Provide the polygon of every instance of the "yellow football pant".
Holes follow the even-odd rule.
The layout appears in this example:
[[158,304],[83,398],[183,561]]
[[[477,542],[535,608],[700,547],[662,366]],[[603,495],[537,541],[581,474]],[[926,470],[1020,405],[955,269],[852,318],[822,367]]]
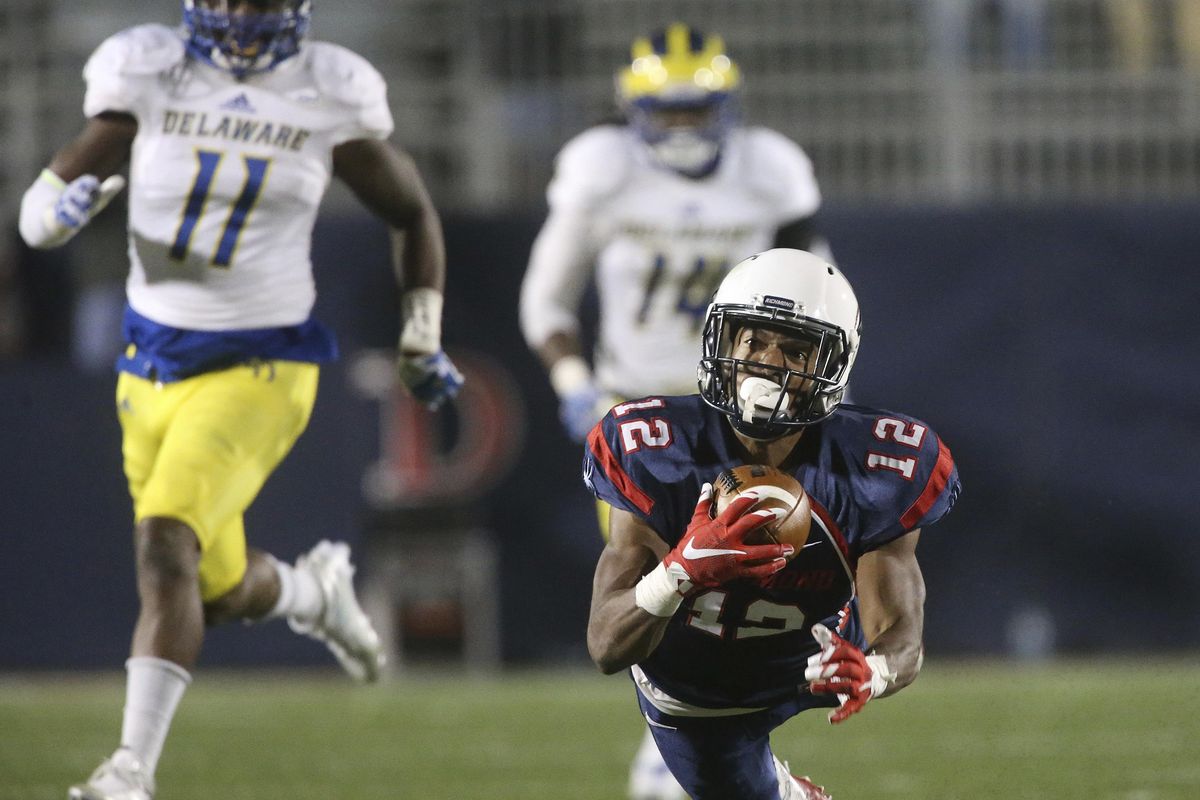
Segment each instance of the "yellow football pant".
[[609,528],[612,508],[613,507],[606,502],[597,498],[596,505],[597,517],[600,533],[605,543],[608,543],[610,536]]
[[237,585],[245,575],[247,560],[243,516],[267,479],[307,425],[315,400],[320,369],[314,364],[286,361],[269,361],[235,367],[161,385],[127,373],[119,374],[116,396],[122,430],[124,467],[134,505],[135,521],[161,516],[185,523],[197,534],[201,550],[199,577],[203,601],[216,600]]

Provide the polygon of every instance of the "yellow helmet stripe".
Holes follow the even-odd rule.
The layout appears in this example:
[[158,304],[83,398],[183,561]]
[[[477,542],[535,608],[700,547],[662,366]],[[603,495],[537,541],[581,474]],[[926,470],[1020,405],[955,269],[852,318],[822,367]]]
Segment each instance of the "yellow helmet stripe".
[[618,98],[625,101],[646,97],[661,97],[673,94],[703,94],[732,92],[740,85],[740,75],[737,66],[726,56],[724,41],[719,35],[704,36],[682,23],[677,22],[651,37],[637,37],[631,47],[632,63],[617,75]]

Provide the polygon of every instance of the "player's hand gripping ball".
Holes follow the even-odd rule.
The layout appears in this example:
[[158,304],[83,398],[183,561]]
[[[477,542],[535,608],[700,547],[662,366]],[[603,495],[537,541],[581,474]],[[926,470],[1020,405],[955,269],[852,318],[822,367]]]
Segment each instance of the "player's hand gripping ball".
[[811,509],[809,499],[803,487],[796,478],[774,467],[750,464],[737,467],[722,473],[714,482],[715,502],[715,514],[719,514],[742,492],[752,488],[762,498],[753,506],[753,510],[777,508],[785,509],[788,513],[780,519],[760,527],[747,536],[746,543],[768,543],[789,544],[793,546],[792,559],[799,553],[807,541],[811,526]]

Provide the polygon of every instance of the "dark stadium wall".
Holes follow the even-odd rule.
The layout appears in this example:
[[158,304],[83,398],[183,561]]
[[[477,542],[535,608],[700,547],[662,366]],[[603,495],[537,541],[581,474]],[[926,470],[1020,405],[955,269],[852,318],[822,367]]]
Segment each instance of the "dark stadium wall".
[[[1195,535],[1200,437],[1200,325],[1195,324],[1200,236],[1195,207],[1065,209],[830,209],[823,220],[839,262],[855,284],[863,308],[864,342],[852,386],[856,402],[908,412],[931,423],[956,456],[965,489],[955,513],[923,534],[919,551],[928,584],[927,645],[931,654],[1082,653],[1123,651],[1148,643],[1165,649],[1200,647],[1200,538]],[[109,375],[81,375],[59,359],[44,356],[0,366],[0,668],[115,668],[123,661],[136,609],[127,508]],[[521,389],[517,401],[500,407],[525,434],[513,463],[494,462],[491,487],[441,503],[468,507],[498,546],[502,656],[507,663],[581,662],[592,566],[600,548],[591,501],[577,476],[580,452],[560,435],[554,396],[516,328],[516,303],[525,260],[540,219],[450,217],[445,220],[450,261],[445,340],[450,349],[482,359]],[[363,499],[363,473],[380,455],[381,407],[352,386],[354,355],[395,341],[394,304],[382,230],[356,217],[324,221],[316,236],[318,314],[339,332],[344,360],[324,372],[313,422],[248,516],[252,542],[289,558],[320,537],[344,538],[361,546],[380,518]],[[328,664],[322,648],[273,622],[252,635],[239,625],[211,632],[202,661],[207,665]]]

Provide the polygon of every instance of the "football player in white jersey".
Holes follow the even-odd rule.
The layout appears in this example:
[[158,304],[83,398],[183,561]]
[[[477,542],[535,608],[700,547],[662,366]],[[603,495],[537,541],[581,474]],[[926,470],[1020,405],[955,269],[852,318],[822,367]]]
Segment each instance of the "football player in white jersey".
[[117,402],[125,470],[135,510],[134,543],[140,610],[133,634],[120,746],[88,779],[68,792],[75,800],[147,800],[154,795],[154,774],[176,707],[191,679],[206,624],[285,617],[293,629],[324,642],[354,678],[374,680],[384,660],[380,640],[355,598],[347,544],[322,540],[292,566],[246,544],[242,515],[309,421],[321,364],[337,356],[333,335],[310,315],[315,295],[310,256],[311,234],[318,206],[332,176],[342,179],[392,231],[395,267],[403,290],[399,376],[416,398],[433,407],[453,396],[463,380],[440,346],[444,253],[440,221],[412,161],[386,142],[393,128],[384,79],[362,57],[332,44],[306,40],[311,0],[183,0],[183,28],[145,25],[126,30],[102,43],[85,67],[87,122],[79,136],[59,151],[22,199],[20,231],[30,246],[43,248],[64,244],[125,185],[118,171],[129,162],[129,272],[124,330],[128,346],[118,360]]
[[[526,340],[542,359],[561,401],[561,418],[569,434],[579,442],[616,399],[694,391],[696,384],[694,357],[703,312],[722,276],[741,258],[774,245],[827,252],[813,225],[822,200],[809,159],[797,144],[772,129],[738,125],[737,96],[741,81],[738,66],[726,55],[722,40],[679,23],[633,42],[631,63],[617,74],[617,99],[628,122],[595,126],[569,141],[557,156],[555,174],[547,193],[550,211],[535,242],[521,291],[520,320]],[[578,305],[594,272],[601,316],[592,366],[581,354]]]
[[[627,122],[593,127],[567,143],[557,157],[555,175],[547,191],[550,212],[534,244],[521,292],[520,319],[526,340],[542,359],[560,401],[560,418],[569,436],[579,442],[614,403],[634,397],[695,393],[697,382],[695,359],[704,313],[717,286],[732,265],[753,253],[776,246],[830,254],[813,221],[822,201],[810,160],[798,145],[774,130],[738,124],[737,97],[742,78],[719,37],[676,23],[632,43],[631,62],[616,75],[617,100]],[[636,798],[684,798],[647,732],[631,771],[630,794]],[[597,342],[591,365],[581,352],[579,312],[580,299],[594,274],[600,304]],[[601,526],[606,531],[607,508],[600,504]]]

